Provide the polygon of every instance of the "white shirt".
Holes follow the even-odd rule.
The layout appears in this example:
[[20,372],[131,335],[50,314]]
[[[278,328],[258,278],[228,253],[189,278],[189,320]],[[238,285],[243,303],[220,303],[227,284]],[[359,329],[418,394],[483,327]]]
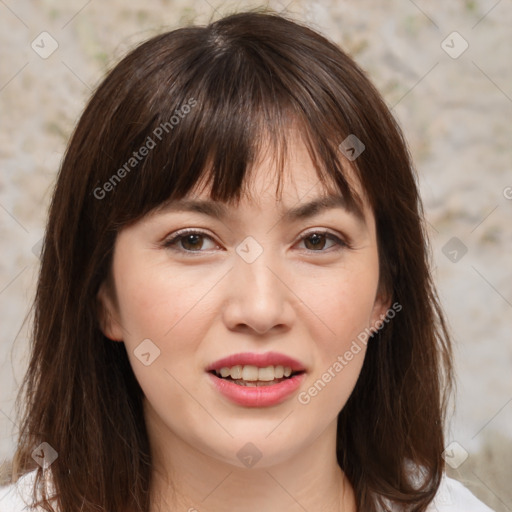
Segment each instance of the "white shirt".
[[[428,512],[495,512],[479,500],[464,486],[459,482],[444,475],[440,486],[434,500],[429,504]],[[11,484],[7,486],[0,487],[0,512],[21,512],[29,510],[27,503],[29,503],[34,481],[35,471],[32,471],[19,479],[15,484]]]

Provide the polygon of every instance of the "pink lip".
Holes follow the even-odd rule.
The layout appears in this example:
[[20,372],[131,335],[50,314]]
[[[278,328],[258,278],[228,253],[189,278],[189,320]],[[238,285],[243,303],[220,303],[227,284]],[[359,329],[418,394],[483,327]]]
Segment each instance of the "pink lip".
[[262,368],[269,366],[276,366],[280,365],[285,367],[288,366],[295,372],[300,371],[305,371],[305,367],[303,364],[289,356],[275,352],[267,352],[262,354],[245,352],[231,355],[227,357],[220,359],[209,365],[206,369],[207,373],[213,370],[219,370],[224,367],[232,367],[238,365],[253,365]]
[[305,367],[302,363],[291,357],[277,352],[267,352],[262,354],[245,352],[231,355],[216,361],[206,368],[210,379],[216,389],[226,397],[237,404],[249,407],[264,407],[279,404],[297,390],[305,377],[305,373],[299,373],[272,385],[251,387],[237,384],[232,381],[218,377],[212,370],[219,370],[224,367],[232,367],[238,365],[252,365],[262,368],[269,366],[277,366],[290,367],[293,372],[305,372]]
[[218,391],[237,404],[249,407],[263,407],[276,405],[282,402],[298,389],[306,375],[305,373],[297,374],[276,384],[265,386],[247,387],[218,377],[213,373],[208,373],[209,378]]

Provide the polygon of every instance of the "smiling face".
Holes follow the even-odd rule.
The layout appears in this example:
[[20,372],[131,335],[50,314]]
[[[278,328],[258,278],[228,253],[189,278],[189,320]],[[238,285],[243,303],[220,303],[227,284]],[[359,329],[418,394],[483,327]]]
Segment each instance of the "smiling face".
[[[111,286],[102,285],[99,295],[103,307],[102,324],[106,337],[124,342],[133,370],[145,396],[145,418],[154,452],[172,442],[194,447],[200,454],[243,468],[246,443],[253,443],[262,455],[258,468],[292,459],[327,433],[334,453],[336,419],[358,379],[366,348],[361,342],[358,351],[350,349],[359,334],[374,324],[388,308],[379,293],[379,265],[374,216],[365,201],[362,216],[347,210],[338,198],[316,208],[303,206],[326,196],[304,145],[296,138],[287,159],[281,199],[276,198],[273,165],[266,157],[256,165],[250,189],[253,198],[244,197],[237,207],[219,203],[197,207],[197,201],[209,201],[206,191],[196,191],[185,199],[194,199],[196,206],[172,204],[119,231],[114,250]],[[228,382],[208,371],[213,368],[237,366],[240,360],[214,365],[219,360],[239,353],[266,354],[271,352],[294,359],[304,371],[291,386],[290,381],[263,387],[251,387]],[[291,366],[278,355],[276,359],[242,359],[253,366]],[[320,379],[317,393],[307,391]],[[280,377],[278,372],[261,378]],[[220,392],[227,387],[235,392]]]

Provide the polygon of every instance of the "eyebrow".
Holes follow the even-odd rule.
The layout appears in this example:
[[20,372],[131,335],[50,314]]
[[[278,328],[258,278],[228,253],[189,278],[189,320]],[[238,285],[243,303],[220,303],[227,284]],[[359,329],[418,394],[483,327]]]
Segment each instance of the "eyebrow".
[[[291,222],[308,218],[315,216],[329,209],[340,208],[352,214],[364,224],[365,220],[362,211],[355,206],[350,207],[345,199],[339,195],[328,195],[316,198],[309,202],[295,206],[283,212],[283,219],[287,222]],[[204,214],[219,219],[224,219],[228,217],[229,213],[229,209],[224,203],[207,200],[180,199],[166,203],[162,208],[162,212],[194,212]]]

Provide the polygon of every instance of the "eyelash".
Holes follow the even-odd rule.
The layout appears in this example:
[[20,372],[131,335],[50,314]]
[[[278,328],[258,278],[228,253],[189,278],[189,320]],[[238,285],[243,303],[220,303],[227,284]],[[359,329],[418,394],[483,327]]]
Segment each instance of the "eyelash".
[[[213,240],[213,237],[203,231],[195,229],[187,229],[185,230],[179,231],[173,236],[163,242],[163,246],[166,248],[187,254],[198,254],[208,252],[203,250],[193,251],[182,249],[177,249],[172,246],[189,235],[201,235],[210,239]],[[315,235],[319,235],[324,236],[335,243],[338,247],[334,251],[342,250],[344,248],[350,248],[350,244],[341,239],[337,236],[330,232],[325,230],[318,229],[308,232],[299,238],[298,242],[301,242]],[[332,252],[328,250],[315,250],[305,249],[309,253],[321,253]]]

